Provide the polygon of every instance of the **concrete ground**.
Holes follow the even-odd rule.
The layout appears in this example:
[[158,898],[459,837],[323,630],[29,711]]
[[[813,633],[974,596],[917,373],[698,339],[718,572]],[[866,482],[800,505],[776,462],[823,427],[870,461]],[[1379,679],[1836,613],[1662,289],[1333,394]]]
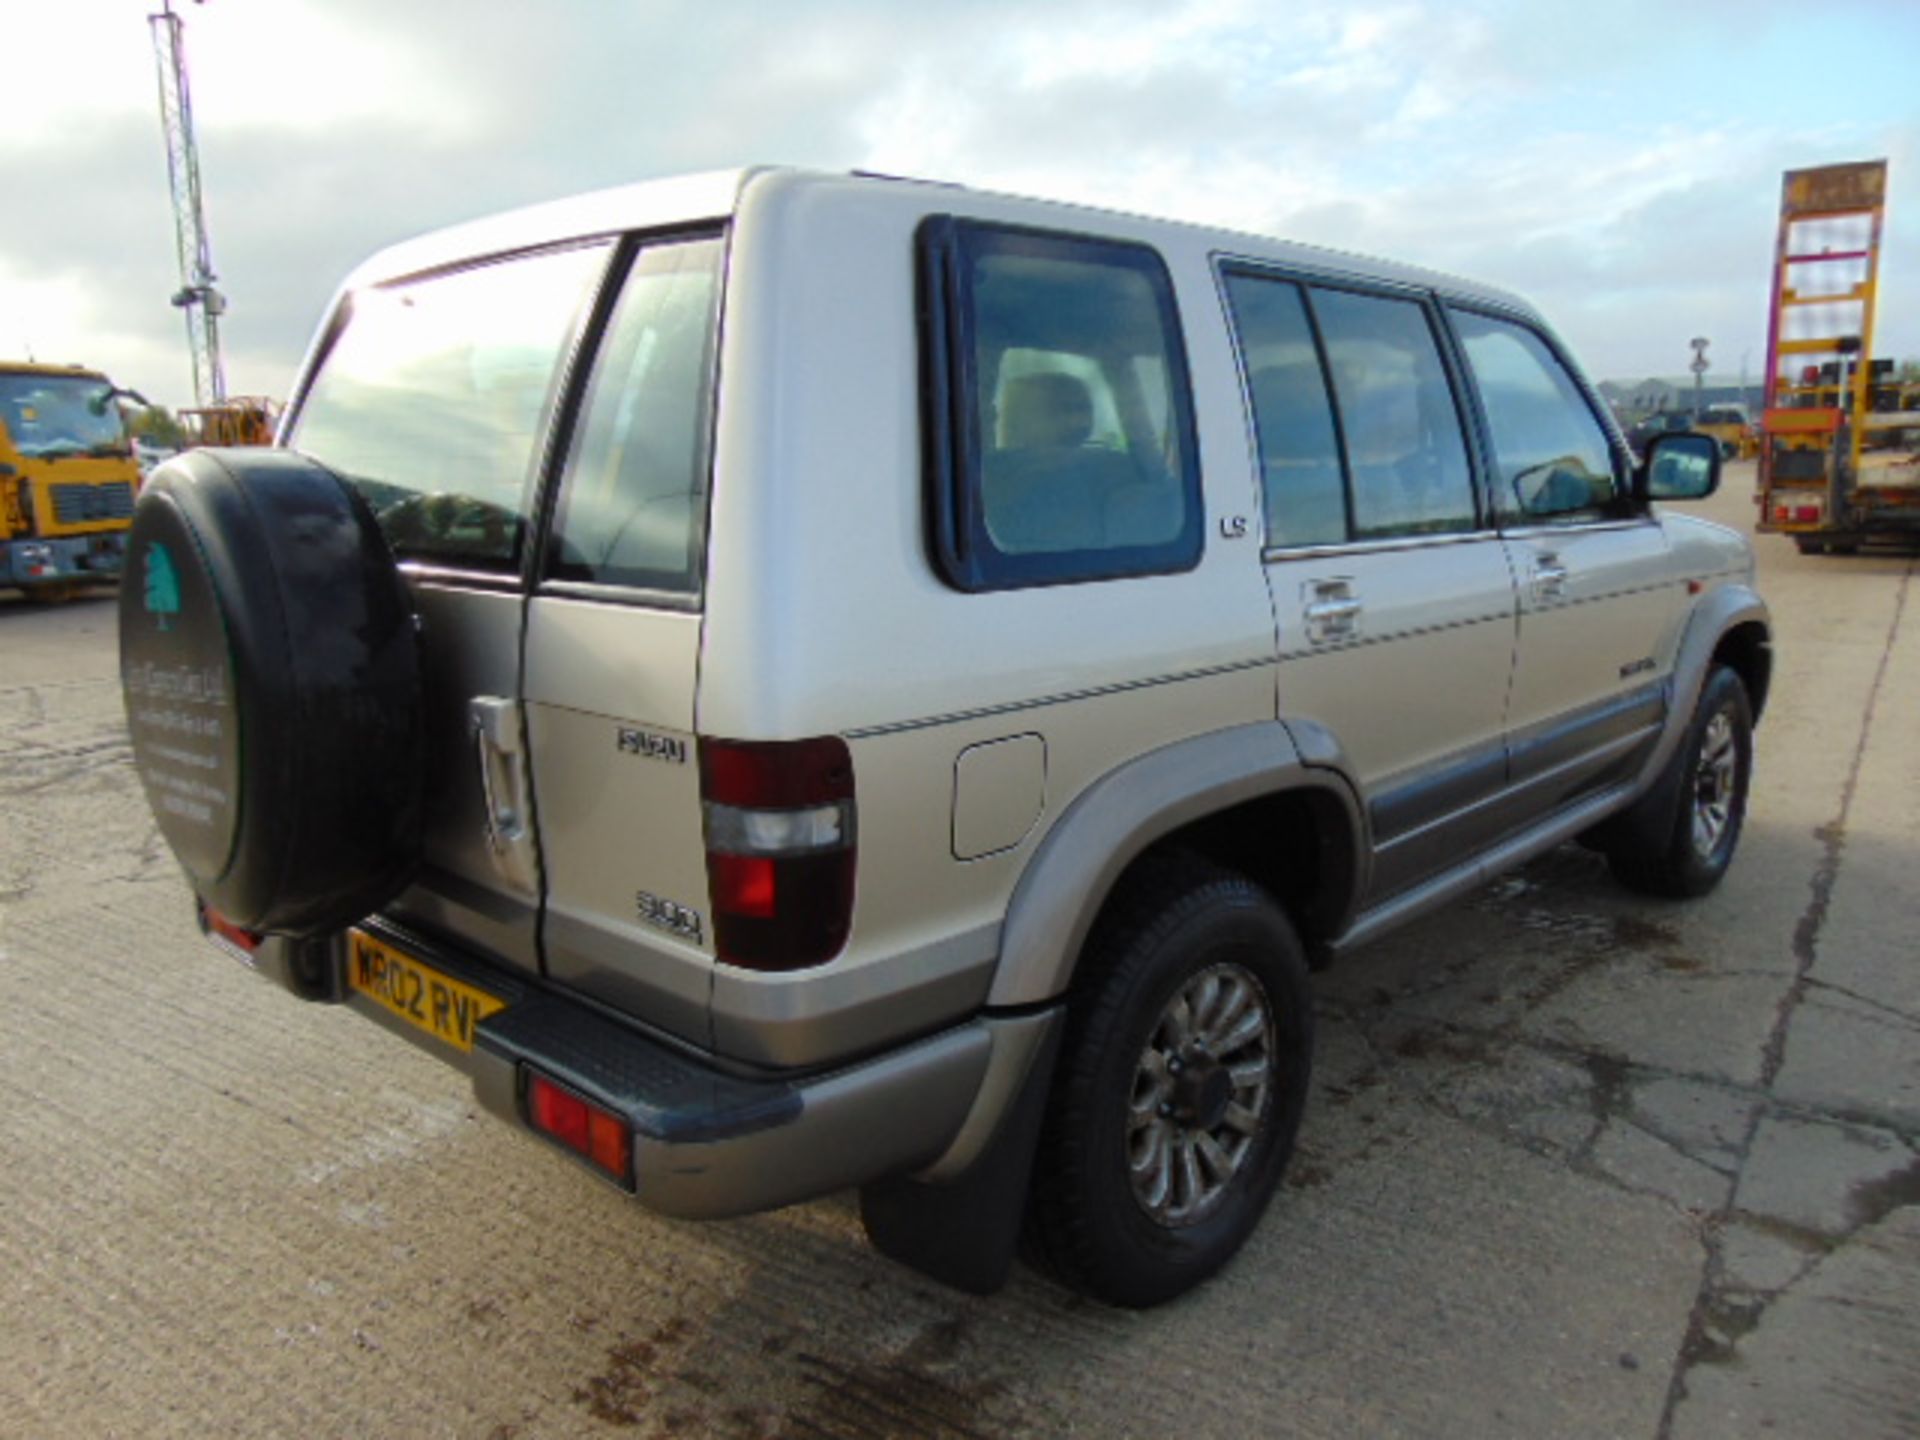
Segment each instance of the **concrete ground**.
[[[183,883],[148,819],[122,737],[110,597],[43,610],[0,599],[0,1158],[0,1436],[1056,1436],[1600,1437],[1914,1436],[1920,1425],[1920,619],[1906,558],[1801,558],[1784,539],[1761,537],[1762,584],[1777,614],[1779,666],[1743,850],[1725,886],[1701,903],[1654,903],[1617,890],[1585,851],[1560,851],[1321,977],[1322,1050],[1301,1153],[1271,1213],[1235,1266],[1185,1301],[1149,1314],[1085,1304],[1027,1272],[990,1300],[947,1293],[869,1252],[848,1197],[736,1222],[695,1227],[650,1217],[548,1150],[481,1116],[455,1074],[350,1013],[302,1005],[239,972],[193,933]],[[1708,513],[1749,524],[1750,467],[1737,466]]]

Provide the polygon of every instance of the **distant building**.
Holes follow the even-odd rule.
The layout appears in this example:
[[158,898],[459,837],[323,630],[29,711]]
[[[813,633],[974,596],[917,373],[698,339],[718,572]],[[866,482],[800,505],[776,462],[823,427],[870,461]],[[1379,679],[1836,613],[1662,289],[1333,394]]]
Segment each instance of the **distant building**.
[[[1602,396],[1622,418],[1633,418],[1663,410],[1692,410],[1697,400],[1691,376],[1681,379],[1651,377],[1638,381],[1604,381],[1598,387]],[[1762,402],[1761,386],[1755,382],[1745,386],[1709,376],[1698,392],[1698,403],[1704,408],[1734,405],[1743,406],[1756,415]]]

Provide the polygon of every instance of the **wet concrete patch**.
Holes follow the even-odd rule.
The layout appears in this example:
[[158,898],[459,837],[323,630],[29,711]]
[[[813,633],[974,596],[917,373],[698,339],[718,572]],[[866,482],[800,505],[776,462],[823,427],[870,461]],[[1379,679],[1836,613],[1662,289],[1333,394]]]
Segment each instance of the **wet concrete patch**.
[[1915,1151],[1892,1131],[1777,1116],[1762,1120],[1734,1197],[1735,1210],[1781,1221],[1819,1234],[1835,1236],[1847,1235],[1871,1215],[1880,1197],[1899,1197],[1914,1185]]

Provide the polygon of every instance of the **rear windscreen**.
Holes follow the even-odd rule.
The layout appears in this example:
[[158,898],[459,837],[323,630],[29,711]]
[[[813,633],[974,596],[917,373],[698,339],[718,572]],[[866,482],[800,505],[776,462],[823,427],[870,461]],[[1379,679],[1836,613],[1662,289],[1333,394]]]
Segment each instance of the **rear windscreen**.
[[535,254],[353,294],[349,311],[302,403],[289,443],[347,478],[369,502],[396,554],[447,563],[509,568],[516,563],[533,510],[540,444],[553,407],[570,338],[607,263],[609,244]]

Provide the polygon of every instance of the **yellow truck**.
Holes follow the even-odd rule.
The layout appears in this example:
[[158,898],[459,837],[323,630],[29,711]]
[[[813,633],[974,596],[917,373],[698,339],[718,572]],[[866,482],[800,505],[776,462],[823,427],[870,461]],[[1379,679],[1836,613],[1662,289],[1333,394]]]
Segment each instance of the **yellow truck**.
[[140,475],[118,402],[123,396],[145,403],[137,394],[119,388],[102,373],[79,367],[0,361],[0,587],[17,587],[35,599],[63,598],[80,585],[118,579]]

